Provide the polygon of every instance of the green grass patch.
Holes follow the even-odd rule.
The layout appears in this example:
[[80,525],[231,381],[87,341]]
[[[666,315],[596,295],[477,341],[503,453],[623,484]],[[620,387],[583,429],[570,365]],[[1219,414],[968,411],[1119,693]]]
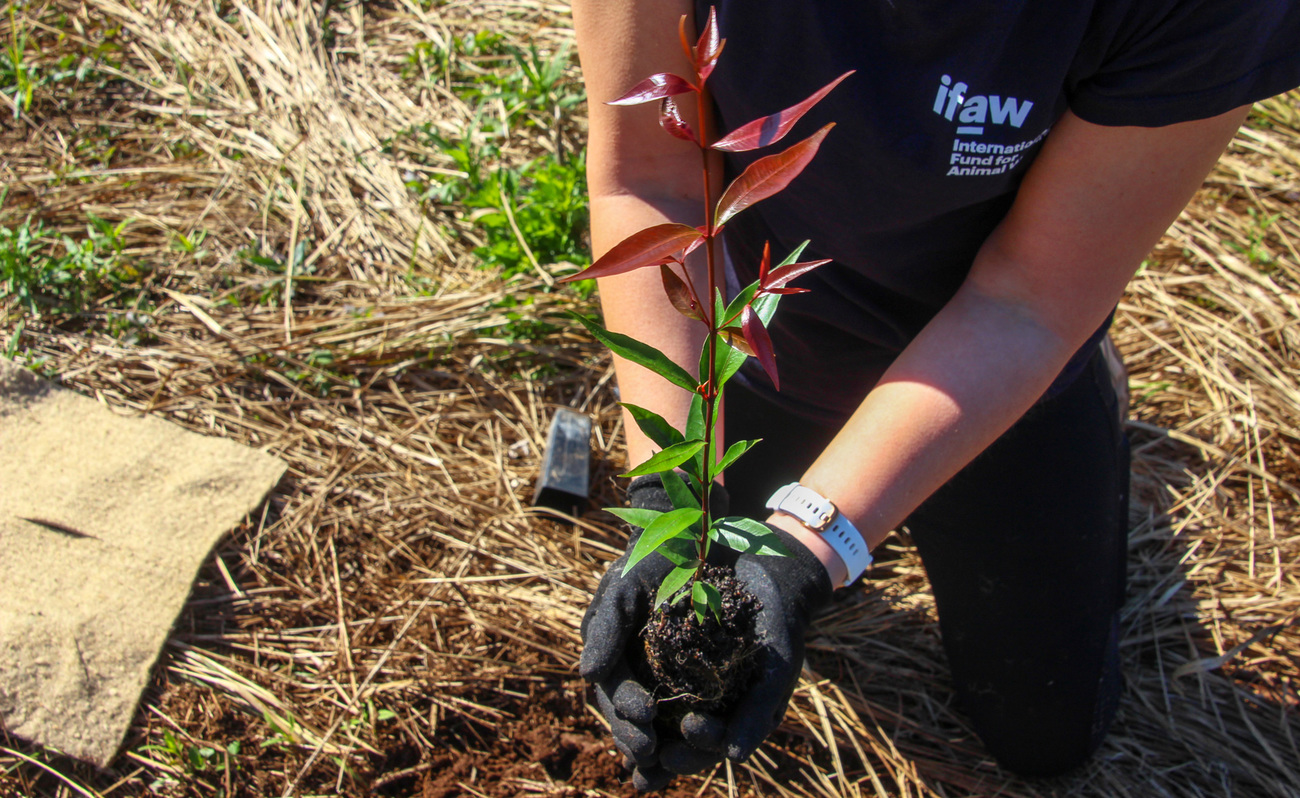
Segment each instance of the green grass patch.
[[[428,41],[414,47],[402,76],[453,93],[474,110],[461,133],[450,137],[426,126],[404,133],[417,152],[436,152],[442,158],[429,164],[445,168],[449,159],[459,176],[411,176],[406,185],[424,204],[456,207],[475,235],[474,253],[484,268],[497,269],[507,278],[531,271],[537,265],[568,262],[580,267],[589,264],[585,235],[589,221],[583,152],[567,147],[565,132],[573,129],[572,112],[586,100],[581,85],[571,70],[572,50],[566,44],[547,56],[531,43],[525,50],[509,44],[499,34],[485,31],[453,38],[444,47]],[[521,163],[506,154],[507,145],[517,152],[521,143],[538,154]],[[401,147],[403,141],[391,141],[389,150]]]

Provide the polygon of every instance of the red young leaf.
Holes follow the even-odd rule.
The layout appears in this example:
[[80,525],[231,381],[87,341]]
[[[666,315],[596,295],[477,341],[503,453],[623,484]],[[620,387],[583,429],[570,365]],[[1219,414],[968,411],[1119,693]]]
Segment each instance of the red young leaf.
[[[699,238],[689,244],[680,258],[683,260],[707,241],[707,229],[702,225],[695,228],[700,235]],[[720,226],[713,230],[713,237],[718,236],[722,229]]]
[[[782,289],[788,283],[799,276],[831,261],[831,258],[812,261],[789,264],[779,267],[768,274],[766,278],[760,277],[761,288],[768,293],[777,293],[776,289]],[[796,293],[801,293],[805,289],[799,289]]]
[[675,223],[665,223],[638,231],[617,244],[588,268],[576,274],[563,278],[560,282],[567,282],[579,279],[602,278],[664,263],[683,249],[689,246],[700,237],[699,231],[692,226]]
[[780,192],[805,168],[815,155],[824,137],[835,123],[829,123],[811,136],[780,153],[763,157],[750,164],[738,178],[726,189],[716,208],[715,227],[722,225],[733,216],[756,202]]
[[699,144],[695,134],[689,125],[681,116],[679,108],[671,96],[661,99],[660,116],[660,123],[664,130],[677,138]]
[[752,150],[775,143],[783,138],[800,118],[842,81],[856,70],[852,70],[843,74],[803,101],[777,113],[750,122],[738,128],[712,145],[713,149],[735,152]]
[[679,41],[686,58],[689,62],[694,63],[695,60],[693,48],[689,42],[686,35],[686,27],[688,15],[684,14],[679,18]]
[[710,7],[709,17],[696,45],[693,59],[701,84],[705,81],[712,72],[726,40],[720,40],[715,7]]
[[766,287],[768,280],[768,273],[771,261],[770,248],[770,242],[765,240],[764,247],[760,263],[759,272],[759,281],[761,286]]
[[699,68],[701,85],[711,74],[715,67],[719,57],[725,47],[727,41],[725,38],[720,40],[718,47],[710,59]]
[[642,80],[620,97],[607,103],[608,105],[625,106],[640,104],[663,98],[696,90],[695,86],[685,79],[672,73],[659,73]]
[[705,320],[698,302],[694,298],[687,283],[674,271],[666,264],[661,264],[661,276],[665,292],[673,306],[686,317],[701,321]]
[[753,310],[751,305],[746,305],[742,314],[742,329],[745,337],[756,357],[773,384],[774,388],[779,391],[779,381],[772,343],[760,317]]
[[783,287],[785,288],[763,289],[763,293],[782,295],[790,295],[810,292],[810,289],[795,287]]

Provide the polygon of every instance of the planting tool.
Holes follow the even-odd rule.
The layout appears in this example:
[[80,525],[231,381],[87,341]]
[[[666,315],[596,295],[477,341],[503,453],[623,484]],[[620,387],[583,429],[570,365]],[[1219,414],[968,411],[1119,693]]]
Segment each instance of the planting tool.
[[566,408],[558,408],[552,420],[547,439],[541,470],[531,505],[547,507],[573,515],[588,501],[590,470],[590,441],[592,422],[588,417]]

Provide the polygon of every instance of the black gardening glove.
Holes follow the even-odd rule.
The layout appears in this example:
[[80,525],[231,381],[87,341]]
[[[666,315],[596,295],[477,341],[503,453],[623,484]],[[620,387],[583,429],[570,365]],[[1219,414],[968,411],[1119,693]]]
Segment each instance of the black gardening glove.
[[725,752],[729,759],[738,762],[746,760],[781,722],[802,670],[805,651],[804,638],[813,614],[830,602],[834,589],[825,566],[806,546],[784,531],[768,525],[790,552],[790,557],[745,554],[740,556],[735,567],[736,577],[764,604],[757,621],[757,633],[763,656],[759,679],[727,720]]
[[780,723],[801,672],[805,649],[804,636],[812,615],[830,601],[833,589],[825,567],[804,545],[784,531],[768,525],[792,555],[788,557],[746,554],[740,556],[735,565],[736,578],[763,603],[756,627],[762,660],[755,684],[744,694],[728,718],[697,714],[692,722],[701,730],[685,740],[664,743],[659,766],[671,773],[694,774],[721,761],[722,755],[738,763],[747,759]]
[[[639,632],[649,616],[652,601],[664,577],[673,569],[673,564],[659,553],[648,554],[626,576],[622,573],[627,553],[612,563],[600,583],[580,626],[584,644],[580,665],[581,676],[594,684],[598,709],[608,721],[617,747],[634,767],[633,782],[642,791],[663,787],[673,775],[659,765],[659,741],[652,724],[657,710],[653,695],[634,677],[627,656],[628,646],[640,644]],[[674,509],[658,475],[634,478],[628,488],[628,503],[632,508],[668,511]],[[698,722],[689,717],[683,721],[684,736],[696,745],[720,750],[722,734],[719,725],[701,731]],[[726,515],[728,500],[724,489],[716,485],[711,490],[711,506],[715,515]],[[634,548],[641,530],[633,528],[626,552]],[[711,734],[709,738],[699,736],[704,732]]]

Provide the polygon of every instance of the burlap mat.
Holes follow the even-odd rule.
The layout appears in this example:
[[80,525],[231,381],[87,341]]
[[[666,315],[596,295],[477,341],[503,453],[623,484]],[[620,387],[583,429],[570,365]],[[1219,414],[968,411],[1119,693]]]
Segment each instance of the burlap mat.
[[263,500],[286,466],[273,457],[226,440],[204,437],[151,417],[122,417],[95,401],[55,386],[0,358],[0,726],[21,737],[103,766],[109,763],[120,747],[151,669],[188,594],[198,568],[218,539]]

